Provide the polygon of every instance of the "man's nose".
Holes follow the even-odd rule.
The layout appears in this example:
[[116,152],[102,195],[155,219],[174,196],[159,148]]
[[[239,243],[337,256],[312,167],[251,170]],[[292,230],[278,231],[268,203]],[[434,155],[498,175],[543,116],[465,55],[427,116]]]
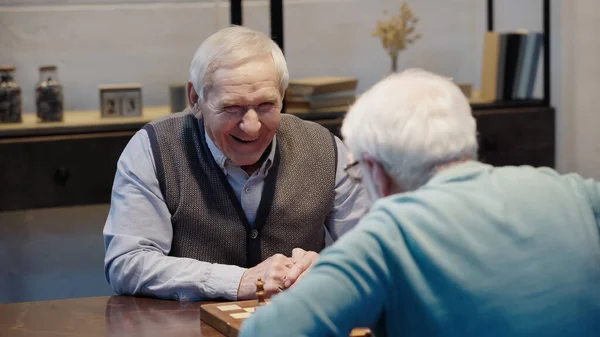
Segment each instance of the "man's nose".
[[239,126],[241,130],[245,133],[249,135],[256,136],[261,128],[261,124],[258,115],[254,109],[250,108],[245,114]]

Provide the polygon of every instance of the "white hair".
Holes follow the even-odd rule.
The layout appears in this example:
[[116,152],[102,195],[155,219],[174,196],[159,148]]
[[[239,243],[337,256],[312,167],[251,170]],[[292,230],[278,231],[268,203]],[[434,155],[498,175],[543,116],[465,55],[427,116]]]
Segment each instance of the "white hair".
[[358,98],[345,117],[341,130],[345,143],[356,158],[360,158],[361,154],[367,154],[382,164],[387,173],[406,191],[414,190],[425,184],[434,174],[439,167],[459,160],[476,159],[478,150],[476,124],[468,99],[450,79],[419,69],[409,69],[404,72],[393,74],[382,80]]
[[287,88],[289,80],[289,75],[286,62],[283,53],[277,44],[268,36],[260,32],[241,26],[232,26],[220,30],[208,37],[198,48],[191,63],[189,74],[189,80],[193,85],[200,99],[205,100],[208,89],[212,84],[212,76],[217,67],[230,66],[250,57],[271,54],[278,76],[280,89],[282,96]]

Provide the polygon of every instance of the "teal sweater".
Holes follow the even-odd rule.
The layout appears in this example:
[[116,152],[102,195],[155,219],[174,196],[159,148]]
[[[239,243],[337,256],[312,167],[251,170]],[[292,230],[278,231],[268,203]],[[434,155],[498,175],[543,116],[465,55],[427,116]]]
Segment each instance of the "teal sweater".
[[600,336],[600,184],[573,174],[561,176],[552,170],[527,167],[509,167],[497,168],[476,162],[468,162],[440,172],[418,191],[390,196],[377,201],[356,228],[323,252],[318,262],[296,286],[273,299],[272,303],[258,310],[244,322],[240,336],[348,336],[352,327],[372,327],[378,336]]

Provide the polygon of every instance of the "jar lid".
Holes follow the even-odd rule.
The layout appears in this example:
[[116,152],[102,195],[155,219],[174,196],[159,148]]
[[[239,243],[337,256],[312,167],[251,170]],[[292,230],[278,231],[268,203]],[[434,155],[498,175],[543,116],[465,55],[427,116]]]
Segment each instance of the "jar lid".
[[13,71],[17,68],[13,65],[0,65],[0,71]]
[[45,66],[41,66],[39,67],[39,71],[54,71],[58,68],[55,66],[51,65],[47,65]]

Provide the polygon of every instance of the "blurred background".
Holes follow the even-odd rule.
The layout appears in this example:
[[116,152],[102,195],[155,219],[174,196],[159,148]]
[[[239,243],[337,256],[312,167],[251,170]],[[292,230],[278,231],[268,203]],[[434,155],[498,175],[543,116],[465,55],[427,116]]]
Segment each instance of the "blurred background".
[[[113,294],[104,277],[102,229],[109,209],[110,186],[118,157],[127,141],[138,128],[153,117],[145,111],[170,105],[169,85],[186,82],[190,63],[196,49],[207,36],[230,24],[230,2],[226,0],[128,0],[0,0],[0,64],[15,65],[14,81],[22,87],[23,124],[0,127],[0,303],[107,295]],[[600,62],[596,56],[600,51],[600,3],[596,0],[499,0],[494,3],[494,31],[504,32],[522,30],[542,32],[544,2],[549,6],[551,64],[548,78],[544,78],[541,59],[538,68],[533,96],[543,99],[545,80],[551,84],[549,107],[552,111],[550,125],[537,139],[537,117],[518,117],[506,120],[498,133],[501,140],[511,138],[540,143],[547,136],[552,156],[550,164],[562,172],[575,172],[600,180],[600,115],[594,102],[600,78]],[[385,19],[383,12],[398,13],[402,0],[287,0],[283,2],[284,48],[292,80],[320,76],[343,76],[357,79],[357,94],[362,92],[390,73],[390,60],[377,37],[372,36],[378,20]],[[419,19],[416,29],[423,37],[398,55],[398,68],[419,67],[446,75],[477,90],[481,86],[484,35],[488,28],[488,0],[412,0],[406,2]],[[99,85],[134,83],[141,84],[145,119],[46,125],[30,122],[36,113],[35,90],[41,65],[55,65],[64,95],[65,120],[76,120],[76,112],[99,114]],[[243,25],[270,34],[270,1],[243,0]],[[487,139],[488,149],[502,149],[502,141]],[[537,155],[527,152],[522,156],[524,165]]]

